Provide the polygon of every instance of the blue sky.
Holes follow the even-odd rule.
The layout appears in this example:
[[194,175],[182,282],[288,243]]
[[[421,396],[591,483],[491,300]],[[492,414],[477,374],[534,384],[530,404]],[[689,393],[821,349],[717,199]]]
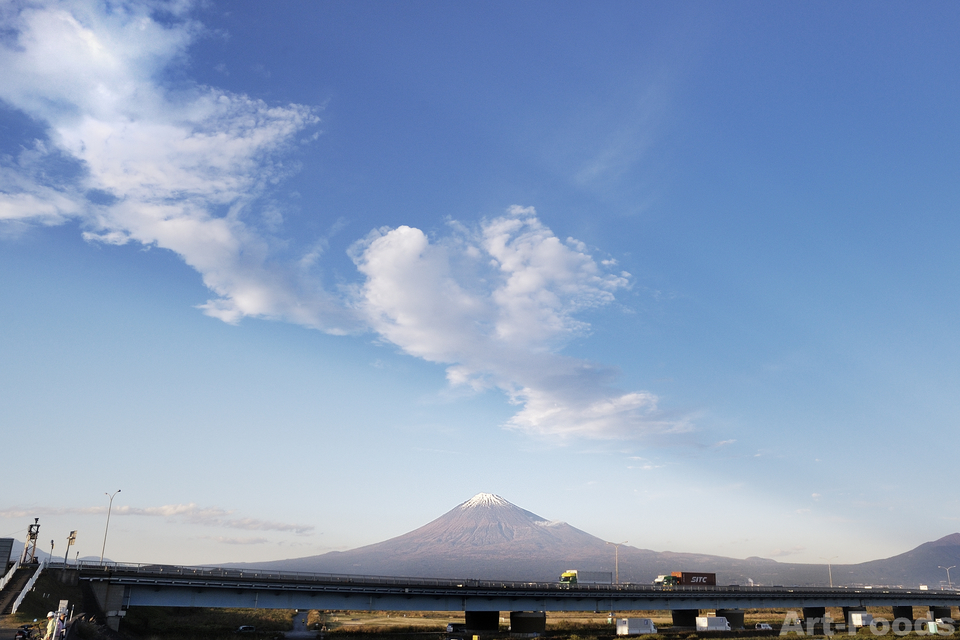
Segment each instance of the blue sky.
[[8,448],[34,457],[0,494],[0,535],[19,536],[38,515],[44,541],[78,529],[77,553],[99,556],[108,492],[117,490],[106,555],[130,562],[218,563],[304,556],[376,542],[418,527],[480,491],[496,493],[525,508],[609,539],[644,548],[807,562],[857,562],[892,555],[960,529],[951,462],[960,414],[958,304],[960,46],[954,34],[960,11],[955,3],[464,3],[44,2],[10,2],[0,10],[0,416]]

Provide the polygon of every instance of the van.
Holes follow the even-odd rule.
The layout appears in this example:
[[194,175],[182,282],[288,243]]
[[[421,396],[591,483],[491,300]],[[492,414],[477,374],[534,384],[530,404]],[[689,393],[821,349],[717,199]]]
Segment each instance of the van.
[[730,631],[730,625],[725,617],[703,616],[698,616],[696,619],[696,629],[698,632],[703,631]]
[[650,618],[622,618],[617,620],[616,627],[616,633],[619,636],[632,635],[641,635],[654,634],[658,633],[656,626]]

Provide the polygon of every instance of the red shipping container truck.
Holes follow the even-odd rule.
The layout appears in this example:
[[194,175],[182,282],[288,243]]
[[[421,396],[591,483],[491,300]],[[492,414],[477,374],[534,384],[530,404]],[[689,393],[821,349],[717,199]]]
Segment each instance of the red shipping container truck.
[[655,585],[668,586],[716,586],[716,573],[690,572],[673,572],[669,575],[664,575],[658,576],[654,583]]

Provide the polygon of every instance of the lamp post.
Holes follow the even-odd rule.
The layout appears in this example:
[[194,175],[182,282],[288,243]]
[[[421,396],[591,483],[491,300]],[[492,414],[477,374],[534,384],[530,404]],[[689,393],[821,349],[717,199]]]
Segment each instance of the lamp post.
[[833,556],[829,558],[820,557],[822,559],[826,561],[828,565],[828,571],[830,587],[833,588],[832,576],[832,572],[831,561],[839,556]]
[[73,529],[70,533],[67,539],[65,555],[64,560],[64,564],[67,565],[68,563],[68,556],[70,547],[75,544],[77,531]]
[[105,546],[106,542],[110,519],[110,515],[112,510],[112,504],[114,497],[122,490],[118,489],[118,490],[111,495],[111,494],[104,492],[109,498],[108,513],[107,517],[102,548],[100,560],[100,564],[103,565],[103,559],[105,550]]
[[50,542],[51,546],[50,557],[50,563],[52,564],[54,559],[53,557],[55,544],[53,539]]
[[618,586],[619,582],[618,557],[619,546],[620,546],[628,541],[624,541],[619,543],[606,542],[606,544],[615,546],[615,582]]
[[952,588],[952,583],[950,577],[950,569],[956,568],[956,565],[948,567],[938,566],[938,568],[946,570],[947,576],[948,588]]

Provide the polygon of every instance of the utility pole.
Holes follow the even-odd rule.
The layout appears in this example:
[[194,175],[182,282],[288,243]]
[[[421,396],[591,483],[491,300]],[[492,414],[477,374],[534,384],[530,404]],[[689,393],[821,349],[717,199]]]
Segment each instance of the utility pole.
[[840,556],[833,556],[829,558],[825,558],[821,557],[820,559],[827,561],[828,567],[829,583],[831,588],[833,587],[832,574],[831,561]]
[[615,546],[615,584],[619,585],[618,557],[619,546],[626,544],[627,540],[619,543],[606,542],[606,544]]

